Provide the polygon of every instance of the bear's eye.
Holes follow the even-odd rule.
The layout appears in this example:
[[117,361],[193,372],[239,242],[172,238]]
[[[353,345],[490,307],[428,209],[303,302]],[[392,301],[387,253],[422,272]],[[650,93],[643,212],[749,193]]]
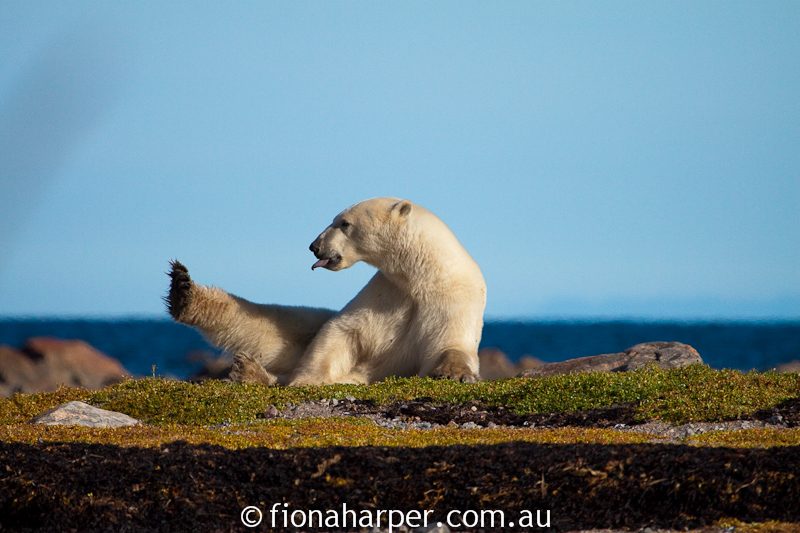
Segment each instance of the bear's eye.
[[342,220],[340,224],[340,228],[343,230],[345,230],[351,227],[351,224],[347,221]]

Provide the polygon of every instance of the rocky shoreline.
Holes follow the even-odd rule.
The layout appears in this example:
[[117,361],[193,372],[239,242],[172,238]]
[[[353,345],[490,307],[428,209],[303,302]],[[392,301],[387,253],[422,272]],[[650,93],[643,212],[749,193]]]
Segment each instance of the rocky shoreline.
[[[28,393],[54,391],[60,386],[67,386],[99,389],[132,376],[118,361],[80,340],[68,340],[46,337],[34,337],[27,340],[21,348],[0,345],[0,397],[6,397],[18,392]],[[675,368],[703,362],[698,352],[691,346],[677,342],[649,342],[636,345],[623,352],[582,357],[559,362],[545,363],[529,356],[513,362],[502,352],[490,348],[481,350],[479,355],[482,380],[488,380],[515,377],[536,377],[579,372],[614,372],[634,370],[649,365],[654,365],[664,369]],[[232,367],[230,358],[191,353],[191,358],[202,364],[202,368],[188,380],[226,379]]]
[[[31,337],[20,347],[0,345],[0,397],[7,397],[17,392],[27,393],[54,391],[60,386],[82,387],[97,390],[133,376],[117,360],[81,340],[69,340],[47,337]],[[693,364],[703,363],[702,357],[692,346],[678,342],[648,342],[635,345],[622,352],[579,357],[563,361],[546,363],[534,357],[526,356],[513,363],[502,351],[486,347],[479,352],[481,380],[505,379],[518,376],[531,378],[564,374],[590,372],[618,372],[631,371],[650,365],[665,369],[678,368]],[[226,356],[217,357],[201,352],[192,352],[185,357],[202,366],[188,381],[201,381],[207,379],[226,379],[232,367],[232,360]],[[800,362],[794,361],[780,366],[777,371],[798,372]]]

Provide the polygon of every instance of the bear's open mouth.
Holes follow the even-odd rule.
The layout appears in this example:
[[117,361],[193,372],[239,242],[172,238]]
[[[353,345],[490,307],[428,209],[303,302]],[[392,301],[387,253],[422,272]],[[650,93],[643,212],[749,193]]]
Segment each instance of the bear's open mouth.
[[338,254],[328,258],[321,258],[311,266],[312,270],[322,267],[330,270],[341,262],[342,257]]

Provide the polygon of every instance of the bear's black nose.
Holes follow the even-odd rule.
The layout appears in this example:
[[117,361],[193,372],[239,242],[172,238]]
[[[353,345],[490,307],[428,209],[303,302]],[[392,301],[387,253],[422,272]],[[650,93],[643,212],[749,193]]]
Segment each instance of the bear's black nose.
[[314,253],[315,256],[319,254],[319,244],[318,246],[316,239],[314,242],[313,241],[309,247],[309,250]]

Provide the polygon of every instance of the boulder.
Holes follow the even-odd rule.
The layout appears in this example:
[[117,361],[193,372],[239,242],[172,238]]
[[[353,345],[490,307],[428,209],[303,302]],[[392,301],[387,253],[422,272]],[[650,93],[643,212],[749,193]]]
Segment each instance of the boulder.
[[512,362],[505,353],[495,348],[485,348],[480,350],[478,354],[480,367],[480,375],[482,380],[489,380],[509,378],[514,377],[529,369],[538,367],[543,363],[537,358],[530,356],[523,356],[516,364]]
[[481,379],[488,380],[507,378],[513,377],[519,373],[515,366],[509,359],[504,352],[493,348],[485,348],[480,350],[478,354],[479,360],[479,371]]
[[532,369],[537,368],[545,363],[541,360],[535,357],[529,355],[525,355],[520,358],[516,365],[518,372],[523,372]]
[[623,352],[597,355],[566,360],[561,362],[545,363],[538,367],[524,371],[521,375],[525,377],[532,377],[583,372],[615,372],[635,370],[651,364],[666,369],[681,367],[696,363],[703,363],[699,354],[692,346],[677,342],[648,342],[635,345]]
[[781,372],[791,372],[800,373],[800,360],[794,360],[789,362],[781,364],[776,367],[776,371]]
[[42,337],[30,338],[21,350],[4,346],[0,347],[0,396],[7,396],[16,392],[42,392],[54,390],[63,385],[96,389],[120,381],[130,375],[118,361],[98,351],[85,342],[78,340],[65,340]]
[[140,421],[124,414],[95,407],[80,401],[72,401],[61,405],[33,419],[33,423],[49,425],[74,425],[98,428],[111,428],[138,425]]
[[17,391],[31,392],[35,390],[41,390],[34,388],[38,380],[38,374],[37,365],[25,354],[13,348],[6,346],[0,346],[0,397],[7,397]]

